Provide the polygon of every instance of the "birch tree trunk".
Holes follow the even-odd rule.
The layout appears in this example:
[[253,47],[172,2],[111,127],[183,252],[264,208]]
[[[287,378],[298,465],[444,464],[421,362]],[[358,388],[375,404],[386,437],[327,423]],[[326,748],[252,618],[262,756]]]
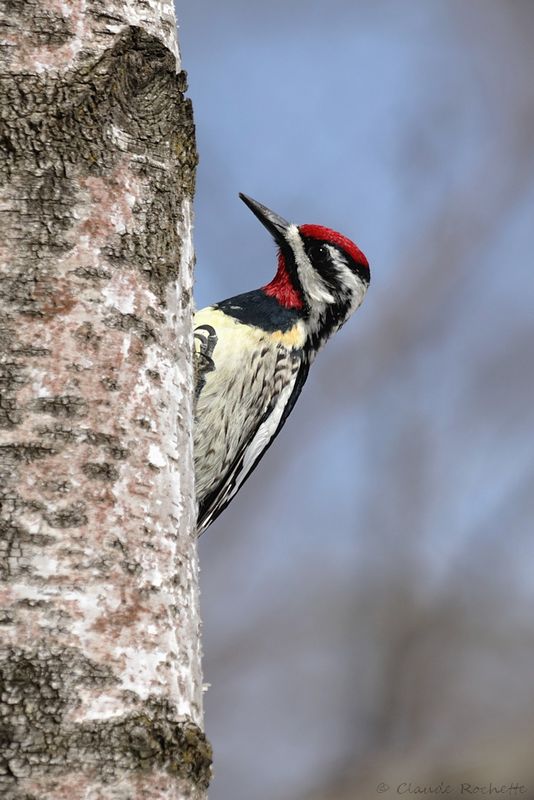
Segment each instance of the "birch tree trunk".
[[2,79],[1,243],[0,308],[1,317],[0,486],[2,509],[0,547],[0,796],[10,800],[204,798],[209,777],[210,751],[202,730],[201,679],[191,432],[191,208],[196,160],[192,114],[179,64],[173,0],[4,0]]

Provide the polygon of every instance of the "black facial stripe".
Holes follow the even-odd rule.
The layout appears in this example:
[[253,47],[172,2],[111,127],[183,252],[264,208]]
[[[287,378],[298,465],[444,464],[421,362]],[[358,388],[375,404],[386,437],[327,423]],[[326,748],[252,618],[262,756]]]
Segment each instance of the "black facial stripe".
[[337,245],[329,242],[323,242],[312,238],[302,237],[305,251],[314,267],[316,268],[327,285],[333,289],[339,289],[340,283],[340,277],[328,253],[327,246],[334,249],[339,253],[342,260],[351,271],[357,275],[362,282],[368,284],[370,280],[370,272],[369,267],[362,263],[354,260],[347,252]]
[[351,303],[348,299],[338,303],[326,306],[326,307],[321,315],[317,329],[310,335],[306,344],[307,349],[313,351],[317,351],[320,347],[322,343],[328,339],[333,332],[343,324],[350,310]]

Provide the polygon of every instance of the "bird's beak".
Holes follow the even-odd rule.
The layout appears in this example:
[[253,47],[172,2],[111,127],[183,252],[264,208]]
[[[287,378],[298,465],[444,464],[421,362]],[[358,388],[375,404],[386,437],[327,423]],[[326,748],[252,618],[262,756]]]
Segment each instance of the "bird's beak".
[[273,212],[263,205],[240,192],[239,197],[249,208],[271,234],[280,246],[286,243],[285,233],[290,225],[287,221]]

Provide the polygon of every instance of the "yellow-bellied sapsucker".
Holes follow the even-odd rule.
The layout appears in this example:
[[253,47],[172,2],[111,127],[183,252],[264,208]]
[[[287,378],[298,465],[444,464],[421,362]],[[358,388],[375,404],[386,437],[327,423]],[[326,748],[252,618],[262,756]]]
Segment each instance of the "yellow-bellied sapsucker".
[[315,355],[326,341],[361,304],[370,281],[369,263],[355,243],[338,233],[323,226],[290,224],[261,204],[242,194],[241,198],[272,235],[279,248],[277,273],[271,282],[259,289],[235,296],[198,311],[195,316],[195,374],[196,386],[194,446],[196,489],[198,504],[198,534],[202,533],[225,508],[255,467],[284,424],[300,393]]

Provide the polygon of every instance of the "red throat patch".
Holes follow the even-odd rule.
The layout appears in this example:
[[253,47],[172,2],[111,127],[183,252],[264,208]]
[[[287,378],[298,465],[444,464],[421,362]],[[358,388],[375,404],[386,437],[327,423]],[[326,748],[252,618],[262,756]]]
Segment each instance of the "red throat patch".
[[363,265],[369,267],[368,260],[361,250],[349,239],[343,235],[337,232],[322,226],[309,224],[300,225],[298,230],[306,236],[333,244],[339,247],[347,253],[354,261]]
[[304,304],[302,297],[298,290],[294,287],[287,269],[283,253],[280,251],[278,257],[278,267],[276,275],[270,283],[263,287],[263,290],[267,296],[276,298],[283,307],[290,309],[302,309]]

